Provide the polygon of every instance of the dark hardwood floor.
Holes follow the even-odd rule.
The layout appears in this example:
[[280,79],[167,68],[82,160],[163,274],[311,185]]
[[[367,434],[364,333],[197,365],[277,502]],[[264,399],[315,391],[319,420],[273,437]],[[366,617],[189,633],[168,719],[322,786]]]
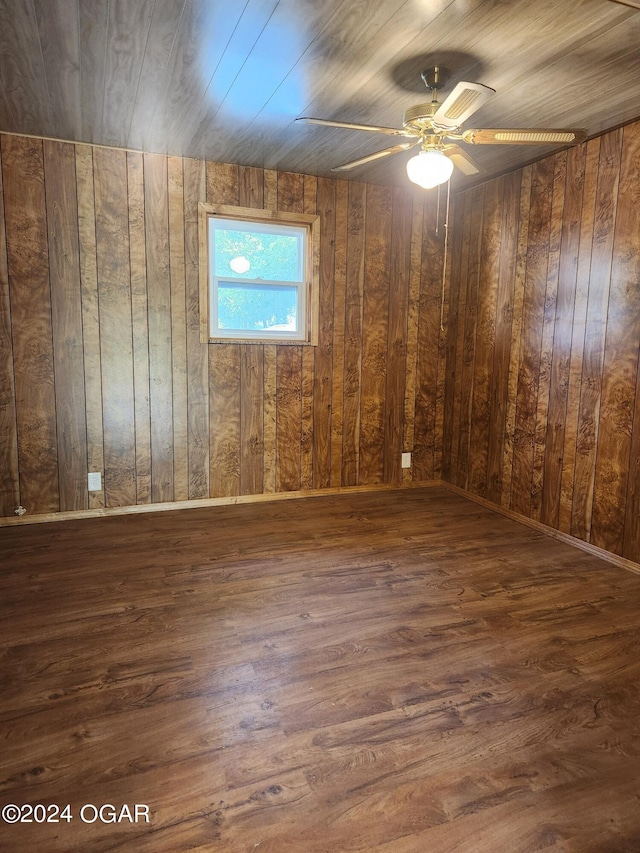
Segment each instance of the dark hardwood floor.
[[[640,850],[640,577],[545,536],[441,488],[375,492],[0,529],[2,632],[0,804],[31,805],[20,816],[55,817],[51,804],[69,808],[70,821],[0,824],[1,851],[228,851],[248,853],[518,853],[541,850],[610,853]],[[92,806],[114,805],[119,823],[102,822]]]

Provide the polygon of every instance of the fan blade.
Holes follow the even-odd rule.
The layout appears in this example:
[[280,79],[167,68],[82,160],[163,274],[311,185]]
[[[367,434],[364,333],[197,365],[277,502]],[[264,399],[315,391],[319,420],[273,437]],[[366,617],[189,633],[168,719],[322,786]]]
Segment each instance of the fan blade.
[[456,145],[447,145],[442,151],[464,175],[472,176],[484,173],[482,169],[463,149]]
[[432,120],[435,126],[445,129],[454,129],[459,127],[494,94],[495,90],[482,84],[469,82],[459,82],[435,113]]
[[581,129],[510,129],[472,129],[462,132],[461,137],[464,142],[470,144],[564,144],[568,145],[583,143],[587,137],[586,131]]
[[362,124],[329,120],[309,117],[299,117],[294,120],[298,122],[303,122],[325,126],[357,130],[410,137],[418,136],[417,134],[400,129]]
[[408,150],[421,143],[420,142],[405,142],[363,157],[332,169],[332,171],[346,171],[356,167],[376,160],[384,157]]

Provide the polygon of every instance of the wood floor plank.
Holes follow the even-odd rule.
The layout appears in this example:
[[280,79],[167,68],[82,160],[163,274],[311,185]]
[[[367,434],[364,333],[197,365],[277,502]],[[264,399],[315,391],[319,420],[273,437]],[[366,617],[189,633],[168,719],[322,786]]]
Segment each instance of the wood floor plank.
[[[639,716],[640,578],[442,488],[411,488],[0,528],[0,551],[8,558],[0,579],[2,690],[0,697],[2,803],[71,805],[71,822],[0,824],[0,849],[95,853],[108,850],[306,853],[396,853],[561,850],[584,853],[632,851],[640,833],[637,793],[640,776]],[[149,821],[108,823],[80,820],[81,807],[91,804],[147,805]]]

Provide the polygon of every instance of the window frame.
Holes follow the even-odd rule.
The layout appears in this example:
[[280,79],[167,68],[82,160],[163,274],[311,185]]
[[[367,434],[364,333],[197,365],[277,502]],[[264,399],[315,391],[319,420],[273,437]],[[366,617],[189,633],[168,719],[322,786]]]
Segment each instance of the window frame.
[[[318,345],[319,289],[319,245],[320,217],[316,215],[225,205],[213,205],[200,202],[198,206],[199,219],[200,317],[200,342],[211,344],[232,343],[241,344]],[[301,336],[293,338],[290,333],[267,332],[263,334],[242,336],[237,334],[216,335],[211,328],[211,307],[214,259],[210,255],[210,222],[218,218],[248,223],[293,226],[304,229],[305,235],[303,254],[303,284],[292,282],[292,286],[303,288],[304,304],[304,316],[300,317]]]

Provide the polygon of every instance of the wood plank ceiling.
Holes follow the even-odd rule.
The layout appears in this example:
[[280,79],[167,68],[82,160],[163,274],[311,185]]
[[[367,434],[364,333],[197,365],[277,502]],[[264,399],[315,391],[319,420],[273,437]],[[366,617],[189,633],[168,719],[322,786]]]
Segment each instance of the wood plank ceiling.
[[[476,127],[585,127],[591,136],[640,116],[640,10],[618,0],[390,0],[246,0],[234,4],[217,0],[1,0],[0,5],[0,130],[328,176],[334,166],[388,146],[388,137],[292,123],[299,115],[399,126],[405,108],[429,99],[419,73],[437,60],[454,71],[450,87],[459,79],[475,80],[495,88],[497,93],[466,125]],[[508,171],[550,152],[547,146],[483,146],[471,152],[489,176]],[[405,185],[407,152],[342,175],[359,180]],[[457,186],[471,183],[457,172]]]

